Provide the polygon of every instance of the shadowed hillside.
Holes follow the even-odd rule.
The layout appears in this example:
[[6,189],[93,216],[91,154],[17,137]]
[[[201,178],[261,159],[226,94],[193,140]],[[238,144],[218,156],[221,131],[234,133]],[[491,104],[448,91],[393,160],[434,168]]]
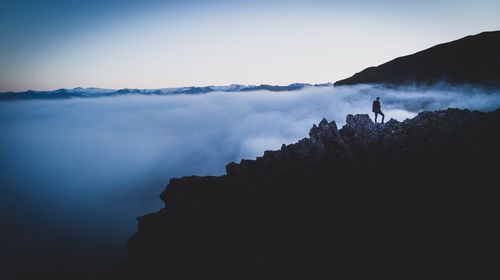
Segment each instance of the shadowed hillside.
[[500,35],[500,31],[486,32],[438,45],[411,55],[400,57],[378,66],[368,68],[344,80],[337,81],[334,85],[373,84],[401,85],[406,84],[431,84],[439,82],[444,82],[452,84],[474,84],[488,86],[500,86]]

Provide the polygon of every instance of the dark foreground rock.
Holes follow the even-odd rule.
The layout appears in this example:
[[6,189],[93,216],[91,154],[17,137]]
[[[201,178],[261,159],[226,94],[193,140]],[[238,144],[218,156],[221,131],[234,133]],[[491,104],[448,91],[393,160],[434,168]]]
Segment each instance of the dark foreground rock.
[[335,122],[322,121],[311,129],[309,137],[275,151],[267,151],[260,158],[227,164],[227,175],[218,177],[188,177],[171,180],[161,197],[166,206],[158,212],[139,217],[139,230],[128,242],[129,261],[117,274],[121,278],[142,279],[212,277],[239,279],[244,278],[280,278],[304,275],[309,279],[322,275],[332,277],[348,270],[351,275],[383,273],[406,277],[437,270],[443,274],[472,272],[477,276],[494,263],[495,258],[490,257],[497,239],[499,158],[500,154],[500,109],[491,113],[463,110],[449,109],[444,111],[424,112],[412,119],[401,122],[391,120],[385,124],[374,124],[367,115],[347,115],[347,125],[339,130]]

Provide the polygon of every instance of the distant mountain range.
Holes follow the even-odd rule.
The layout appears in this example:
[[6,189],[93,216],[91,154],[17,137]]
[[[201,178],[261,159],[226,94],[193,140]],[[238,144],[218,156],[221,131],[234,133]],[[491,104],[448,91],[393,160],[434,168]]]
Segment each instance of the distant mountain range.
[[63,98],[80,97],[99,97],[132,94],[157,95],[191,94],[200,94],[217,91],[228,92],[243,92],[264,90],[276,92],[283,91],[290,91],[299,90],[308,87],[330,87],[334,85],[331,83],[316,84],[300,83],[293,83],[285,86],[263,84],[258,86],[254,85],[246,85],[234,84],[227,86],[211,86],[197,87],[193,86],[189,87],[166,88],[156,89],[134,89],[126,88],[117,90],[113,89],[105,89],[92,87],[90,88],[83,88],[79,87],[71,89],[59,89],[51,91],[36,91],[30,90],[22,92],[10,92],[0,93],[0,100],[27,99]]
[[335,82],[335,86],[361,84],[375,84],[398,85],[408,84],[429,85],[441,82],[452,84],[475,84],[485,86],[500,86],[500,31],[493,31],[465,37],[451,42],[440,44],[414,54],[400,57],[378,66],[367,68],[349,78]]
[[491,31],[465,37],[451,42],[440,44],[414,54],[400,57],[378,66],[368,68],[346,79],[340,80],[334,83],[313,84],[303,83],[294,83],[284,86],[263,84],[259,85],[248,85],[234,84],[227,86],[198,86],[153,89],[135,89],[127,88],[121,89],[83,88],[79,87],[71,89],[59,89],[51,91],[38,91],[30,90],[22,92],[8,92],[0,93],[0,100],[60,98],[85,97],[99,97],[132,94],[157,95],[190,94],[200,94],[217,91],[228,92],[241,92],[265,90],[274,92],[299,90],[308,87],[324,87],[361,84],[409,85],[430,85],[442,82],[450,84],[469,84],[485,86],[500,86],[500,31]]

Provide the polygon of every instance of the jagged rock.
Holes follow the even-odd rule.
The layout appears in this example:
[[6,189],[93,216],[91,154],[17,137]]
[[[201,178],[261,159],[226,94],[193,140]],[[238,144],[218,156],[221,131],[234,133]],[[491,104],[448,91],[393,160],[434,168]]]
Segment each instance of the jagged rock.
[[264,271],[272,271],[277,278],[293,276],[302,269],[327,275],[346,265],[369,267],[398,267],[410,271],[427,269],[432,262],[439,262],[441,266],[469,264],[482,258],[478,248],[489,245],[496,236],[490,229],[497,219],[493,206],[497,204],[498,188],[492,184],[497,181],[500,135],[500,109],[490,113],[453,109],[423,113],[401,122],[392,119],[384,124],[374,124],[367,115],[348,115],[344,127],[338,131],[336,123],[324,119],[310,130],[309,137],[275,151],[267,151],[255,160],[242,160],[239,164],[232,162],[226,166],[227,175],[218,177],[188,177],[172,180],[161,195],[166,207],[156,213],[139,217],[139,230],[128,242],[129,275],[144,277],[167,271],[169,275],[193,276],[197,274],[235,278],[262,278]]

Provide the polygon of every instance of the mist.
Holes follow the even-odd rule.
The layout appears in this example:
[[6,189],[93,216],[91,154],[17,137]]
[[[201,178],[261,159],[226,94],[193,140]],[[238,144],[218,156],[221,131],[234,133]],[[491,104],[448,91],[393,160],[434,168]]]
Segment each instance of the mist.
[[136,231],[135,217],[159,210],[163,206],[158,196],[171,178],[192,175],[223,175],[226,163],[259,157],[266,150],[279,149],[281,145],[293,143],[307,136],[311,126],[325,117],[341,126],[345,123],[345,114],[368,113],[372,119],[371,102],[376,96],[380,97],[387,122],[391,117],[400,121],[415,116],[419,111],[444,109],[449,107],[484,111],[492,111],[500,107],[500,91],[469,86],[459,87],[440,86],[424,88],[420,87],[388,88],[372,85],[344,87],[312,87],[290,92],[218,92],[196,95],[128,95],[112,97],[14,101],[0,102],[0,204],[2,228],[0,257],[9,269],[0,273],[11,275],[21,273],[22,262],[37,262],[33,270],[41,273],[51,270],[87,270],[117,262],[125,257],[126,240]]

